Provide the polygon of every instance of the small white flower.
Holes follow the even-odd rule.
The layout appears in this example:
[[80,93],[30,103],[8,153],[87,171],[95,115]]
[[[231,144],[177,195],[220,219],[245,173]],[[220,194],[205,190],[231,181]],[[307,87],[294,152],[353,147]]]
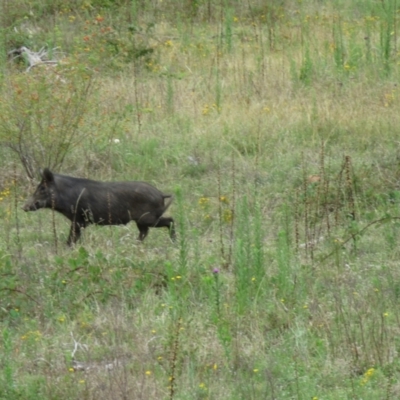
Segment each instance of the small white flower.
[[113,138],[113,143],[118,144],[120,143],[120,139],[116,139],[118,138],[114,139]]

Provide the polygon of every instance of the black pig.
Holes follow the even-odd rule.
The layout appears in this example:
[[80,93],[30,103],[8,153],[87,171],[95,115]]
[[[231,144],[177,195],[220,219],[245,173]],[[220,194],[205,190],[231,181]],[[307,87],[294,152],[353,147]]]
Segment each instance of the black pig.
[[164,194],[148,183],[131,181],[121,182],[102,182],[86,179],[82,179],[53,173],[47,168],[42,171],[42,179],[33,195],[27,201],[23,208],[24,211],[33,211],[43,208],[51,208],[67,217],[72,222],[68,241],[68,245],[75,243],[81,235],[81,229],[92,223],[100,225],[113,225],[126,224],[131,221],[135,221],[140,232],[138,237],[140,241],[144,240],[148,233],[150,227],[165,227],[169,229],[171,239],[175,238],[174,222],[172,218],[162,216],[171,203],[172,200],[165,204],[165,199],[173,196]]

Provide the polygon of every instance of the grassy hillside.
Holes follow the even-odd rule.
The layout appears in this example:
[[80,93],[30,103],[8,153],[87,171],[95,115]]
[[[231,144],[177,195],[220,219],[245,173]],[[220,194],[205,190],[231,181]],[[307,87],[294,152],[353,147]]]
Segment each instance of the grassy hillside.
[[[1,4],[0,77],[0,214],[4,225],[0,233],[0,399],[324,399],[399,399],[400,392],[399,334],[400,330],[400,277],[398,244],[400,237],[400,168],[399,31],[400,5],[396,0],[268,1],[78,0],[71,1],[23,0]],[[118,227],[88,227],[76,247],[66,247],[70,222],[50,209],[25,214],[20,207],[38,183],[38,167],[69,175],[100,180],[144,180],[175,197],[168,213],[175,218],[178,240],[172,244],[166,229],[151,229],[146,241],[138,243],[136,224]],[[26,49],[41,57],[49,62],[34,66]]]

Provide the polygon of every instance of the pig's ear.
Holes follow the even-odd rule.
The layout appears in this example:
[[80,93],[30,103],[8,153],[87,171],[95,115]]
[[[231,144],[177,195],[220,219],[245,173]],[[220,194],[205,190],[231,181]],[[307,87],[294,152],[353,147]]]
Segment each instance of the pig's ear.
[[54,176],[52,172],[47,168],[46,168],[42,171],[41,172],[42,178],[48,183],[52,183],[54,180]]

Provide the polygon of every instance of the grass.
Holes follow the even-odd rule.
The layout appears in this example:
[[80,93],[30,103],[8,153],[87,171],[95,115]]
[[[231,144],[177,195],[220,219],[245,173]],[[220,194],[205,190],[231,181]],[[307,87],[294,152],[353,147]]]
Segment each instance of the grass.
[[[394,1],[271,2],[268,8],[261,2],[243,3],[200,1],[176,3],[77,1],[69,8],[60,3],[37,0],[8,5],[3,14],[1,77],[0,214],[3,220],[0,245],[0,399],[13,399],[250,399],[397,399],[400,391],[398,352],[400,276],[398,272],[399,208],[399,107],[398,4]],[[87,227],[75,248],[65,246],[70,226],[66,219],[48,209],[24,214],[20,205],[35,188],[17,154],[8,149],[22,116],[33,124],[21,135],[26,148],[40,155],[28,160],[31,173],[56,150],[65,151],[57,172],[100,180],[144,180],[175,196],[169,212],[177,222],[178,240],[172,244],[165,229],[151,229],[146,242],[138,244],[135,224],[121,227]],[[5,60],[4,53],[21,45],[34,49],[59,47],[66,57],[60,66],[48,69],[37,66],[25,75],[26,65]],[[67,148],[62,146],[71,131],[51,127],[63,116],[74,129],[74,144]],[[74,94],[85,88],[90,75],[91,83],[84,109]],[[53,74],[71,81],[69,86],[51,84]],[[68,95],[78,111],[68,115],[68,111]]]

